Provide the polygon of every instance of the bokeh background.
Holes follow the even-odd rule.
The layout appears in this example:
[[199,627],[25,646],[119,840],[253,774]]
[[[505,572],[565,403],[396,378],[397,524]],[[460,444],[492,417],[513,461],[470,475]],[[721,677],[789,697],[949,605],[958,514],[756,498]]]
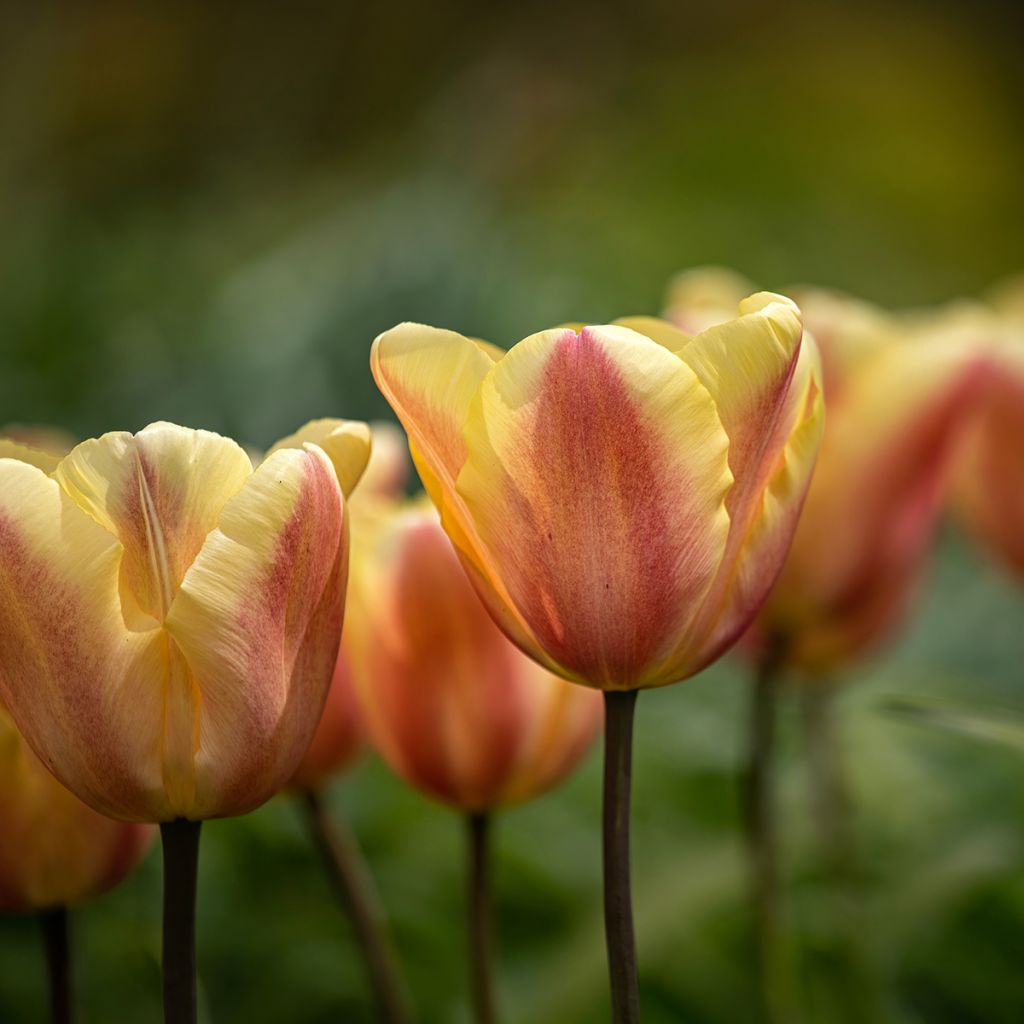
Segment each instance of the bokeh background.
[[[810,280],[902,307],[975,294],[1023,262],[1024,94],[1017,4],[867,1],[848,8],[816,3],[524,2],[498,9],[464,0],[370,4],[97,0],[0,6],[0,421],[51,422],[82,436],[165,418],[218,430],[260,447],[315,415],[376,418],[387,414],[366,367],[372,337],[404,318],[436,323],[506,344],[550,324],[658,310],[668,276],[689,264],[728,263],[769,288]],[[1011,724],[1024,710],[1024,599],[949,526],[909,627],[890,650],[852,672],[840,698],[843,748],[854,802],[860,879],[851,922],[865,950],[879,1021],[1004,1022],[1024,1020],[1024,746]],[[633,859],[647,1021],[748,1021],[753,1007],[736,777],[744,731],[745,666],[730,660],[685,685],[647,695],[639,702]],[[210,823],[203,838],[199,945],[204,1011],[215,1022],[372,1020],[352,941],[288,799],[241,820]],[[497,859],[503,1001],[509,1022],[584,1024],[606,1016],[599,864],[599,758],[595,755],[565,788],[500,820]],[[462,956],[462,833],[457,818],[408,791],[369,757],[330,793],[363,842],[392,916],[424,1024],[467,1021]],[[159,854],[131,880],[76,918],[86,1021],[159,1021]],[[807,773],[794,696],[784,707],[784,845],[792,935],[809,1022],[852,1019],[836,977],[835,897],[814,858]],[[0,1021],[40,1021],[43,984],[33,921],[0,921]],[[887,710],[891,697],[935,694],[1011,723],[992,740],[911,720]]]

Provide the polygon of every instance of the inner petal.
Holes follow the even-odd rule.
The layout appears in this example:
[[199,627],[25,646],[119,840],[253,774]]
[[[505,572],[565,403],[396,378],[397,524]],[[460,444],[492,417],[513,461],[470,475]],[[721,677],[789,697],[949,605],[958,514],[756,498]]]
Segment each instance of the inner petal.
[[54,477],[77,504],[119,539],[124,549],[121,566],[122,607],[127,624],[142,628],[163,621],[185,574],[217,520],[226,501],[238,491],[253,469],[246,453],[234,442],[212,433],[157,422],[134,435],[125,432],[111,433],[77,446],[59,465]]

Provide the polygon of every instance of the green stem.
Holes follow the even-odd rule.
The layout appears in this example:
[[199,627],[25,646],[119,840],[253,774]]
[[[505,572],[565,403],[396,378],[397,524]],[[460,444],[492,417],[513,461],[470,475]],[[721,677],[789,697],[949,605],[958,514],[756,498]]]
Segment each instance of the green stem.
[[783,663],[781,645],[775,645],[762,659],[753,682],[745,802],[747,843],[750,862],[758,1019],[764,1024],[791,1024],[796,1018],[781,918],[779,863],[775,800],[775,777],[777,700]]
[[835,686],[829,680],[810,680],[801,698],[802,724],[807,753],[807,764],[817,841],[829,896],[838,965],[842,973],[841,1018],[850,1022],[876,1018],[881,1002],[869,954],[861,937],[861,905],[856,892],[859,870],[854,832],[852,826],[852,806],[843,771],[841,744],[836,725]]
[[613,1024],[638,1024],[640,1017],[638,971],[632,909],[630,869],[630,802],[633,724],[637,691],[605,691],[605,740],[603,824],[604,893],[605,923]]
[[165,1024],[197,1024],[195,929],[198,854],[201,822],[178,819],[160,824],[164,861],[163,950],[163,991]]
[[385,915],[368,867],[355,838],[343,822],[330,818],[318,793],[307,789],[302,795],[309,831],[340,901],[351,921],[364,961],[376,1004],[378,1017],[382,1024],[409,1024],[413,1019],[411,1004],[389,933]]
[[468,903],[469,925],[471,989],[474,1024],[495,1024],[497,1016],[494,976],[494,931],[490,862],[490,819],[487,813],[475,812],[467,815],[467,828],[469,855]]
[[48,975],[50,1015],[51,1024],[72,1024],[75,1018],[72,961],[68,912],[66,907],[60,906],[42,911],[39,915]]

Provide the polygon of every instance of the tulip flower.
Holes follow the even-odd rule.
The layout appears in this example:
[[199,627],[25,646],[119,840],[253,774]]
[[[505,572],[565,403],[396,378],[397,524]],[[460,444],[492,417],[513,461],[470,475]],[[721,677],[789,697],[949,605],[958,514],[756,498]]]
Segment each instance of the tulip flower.
[[[965,346],[929,338],[866,303],[821,290],[796,291],[806,326],[820,344],[828,422],[816,470],[783,571],[759,612],[746,643],[760,663],[753,690],[746,812],[752,864],[762,1015],[767,1020],[789,1020],[788,970],[782,962],[773,790],[774,727],[779,675],[796,668],[818,679],[804,694],[809,749],[826,755],[814,758],[813,781],[825,811],[815,816],[819,822],[839,822],[842,792],[824,793],[838,774],[824,702],[828,689],[820,678],[879,641],[905,610],[926,555],[938,515],[950,457],[965,424],[978,369]],[[743,287],[714,272],[696,271],[687,276],[688,292],[670,284],[667,305],[680,324],[693,316],[716,316],[709,294],[721,305],[730,288]],[[833,851],[850,843],[834,836],[821,841]]]
[[319,420],[277,446],[255,470],[239,445],[215,434],[157,422],[137,434],[111,433],[78,445],[49,473],[26,456],[0,458],[0,695],[31,748],[63,784],[97,811],[126,821],[161,822],[165,859],[165,1016],[171,1022],[195,1020],[193,953],[195,873],[201,819],[247,813],[268,799],[290,779],[312,736],[327,693],[340,637],[348,560],[344,494],[355,485],[369,455],[369,431],[363,425]]
[[956,475],[956,497],[958,509],[967,525],[988,551],[1014,573],[1019,580],[1024,581],[1024,399],[1024,290],[1022,286],[1018,300],[1022,304],[1017,315],[989,316],[971,327],[971,332],[988,356],[991,370],[985,382],[976,418],[968,432],[958,463]]
[[118,822],[100,815],[82,802],[57,781],[23,741],[13,723],[0,704],[0,847],[0,912],[32,912],[39,916],[49,972],[51,1019],[55,1023],[72,1021],[74,1013],[68,908],[99,895],[118,884],[133,869],[152,840],[152,826]]
[[[307,828],[354,930],[361,950],[381,1021],[387,1024],[403,1024],[413,1018],[407,988],[397,961],[384,912],[369,869],[356,838],[344,821],[331,817],[325,806],[323,792],[330,779],[350,766],[362,750],[365,730],[353,683],[353,629],[351,599],[328,695],[316,732],[290,782],[304,808]],[[347,504],[351,536],[350,564],[356,564],[378,519],[395,507],[409,477],[409,461],[404,434],[391,423],[372,423],[372,452],[358,488]]]
[[378,528],[369,551],[355,561],[351,597],[358,627],[354,678],[371,742],[393,770],[416,789],[466,815],[470,839],[472,948],[474,952],[473,991],[476,1020],[494,1019],[491,977],[487,841],[490,816],[504,807],[533,798],[557,784],[580,761],[600,726],[602,708],[599,694],[570,685],[527,658],[495,626],[466,577],[434,511],[420,501],[393,516]]
[[785,555],[813,466],[823,416],[815,348],[802,340],[801,314],[790,300],[763,292],[743,301],[737,318],[693,336],[658,319],[637,318],[608,326],[551,329],[527,338],[502,355],[454,333],[412,324],[398,326],[375,340],[371,361],[375,379],[410,435],[414,459],[465,567],[495,620],[515,643],[542,664],[566,678],[606,692],[605,817],[606,924],[615,1021],[635,1021],[639,1010],[628,871],[628,799],[633,707],[637,690],[668,684],[692,675],[716,659],[745,629],[770,587]]

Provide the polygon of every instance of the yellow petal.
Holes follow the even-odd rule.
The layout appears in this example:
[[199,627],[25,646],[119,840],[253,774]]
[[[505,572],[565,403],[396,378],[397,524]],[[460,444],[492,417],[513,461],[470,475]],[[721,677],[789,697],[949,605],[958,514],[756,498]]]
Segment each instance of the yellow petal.
[[52,473],[60,463],[61,456],[36,448],[25,445],[6,438],[0,438],[0,458],[17,460],[36,467],[47,474]]
[[371,431],[369,426],[362,422],[326,418],[311,421],[292,434],[276,443],[267,453],[267,457],[284,448],[301,448],[306,443],[316,444],[324,450],[333,464],[339,484],[346,498],[351,494],[363,475],[371,456]]
[[126,628],[122,617],[118,580],[122,549],[116,538],[80,509],[54,480],[27,463],[0,459],[0,695],[31,747],[65,785],[94,808],[117,818],[158,821],[169,812],[162,785],[163,688],[166,666],[159,630],[138,633]]
[[188,817],[240,814],[262,803],[288,782],[309,744],[325,702],[340,642],[347,563],[347,543],[343,497],[331,462],[317,445],[304,449],[282,448],[265,460],[223,509],[218,522],[183,580],[165,624],[184,657],[201,696],[201,711],[195,756],[195,794]]
[[534,638],[529,652],[574,679],[604,688],[626,688],[670,682],[658,673],[709,588],[725,545],[729,519],[723,503],[732,481],[727,464],[728,441],[708,391],[684,362],[653,341],[623,327],[544,331],[516,345],[485,379],[464,431],[469,454],[457,484],[485,553],[478,568],[492,591],[501,586]]
[[228,499],[240,488],[253,469],[247,455],[235,442],[208,431],[193,430],[166,423],[154,423],[137,434],[111,433],[83,442],[64,458],[53,476],[78,505],[121,541],[125,549],[120,573],[122,588],[136,602],[138,609],[157,623],[163,620],[184,575]]

